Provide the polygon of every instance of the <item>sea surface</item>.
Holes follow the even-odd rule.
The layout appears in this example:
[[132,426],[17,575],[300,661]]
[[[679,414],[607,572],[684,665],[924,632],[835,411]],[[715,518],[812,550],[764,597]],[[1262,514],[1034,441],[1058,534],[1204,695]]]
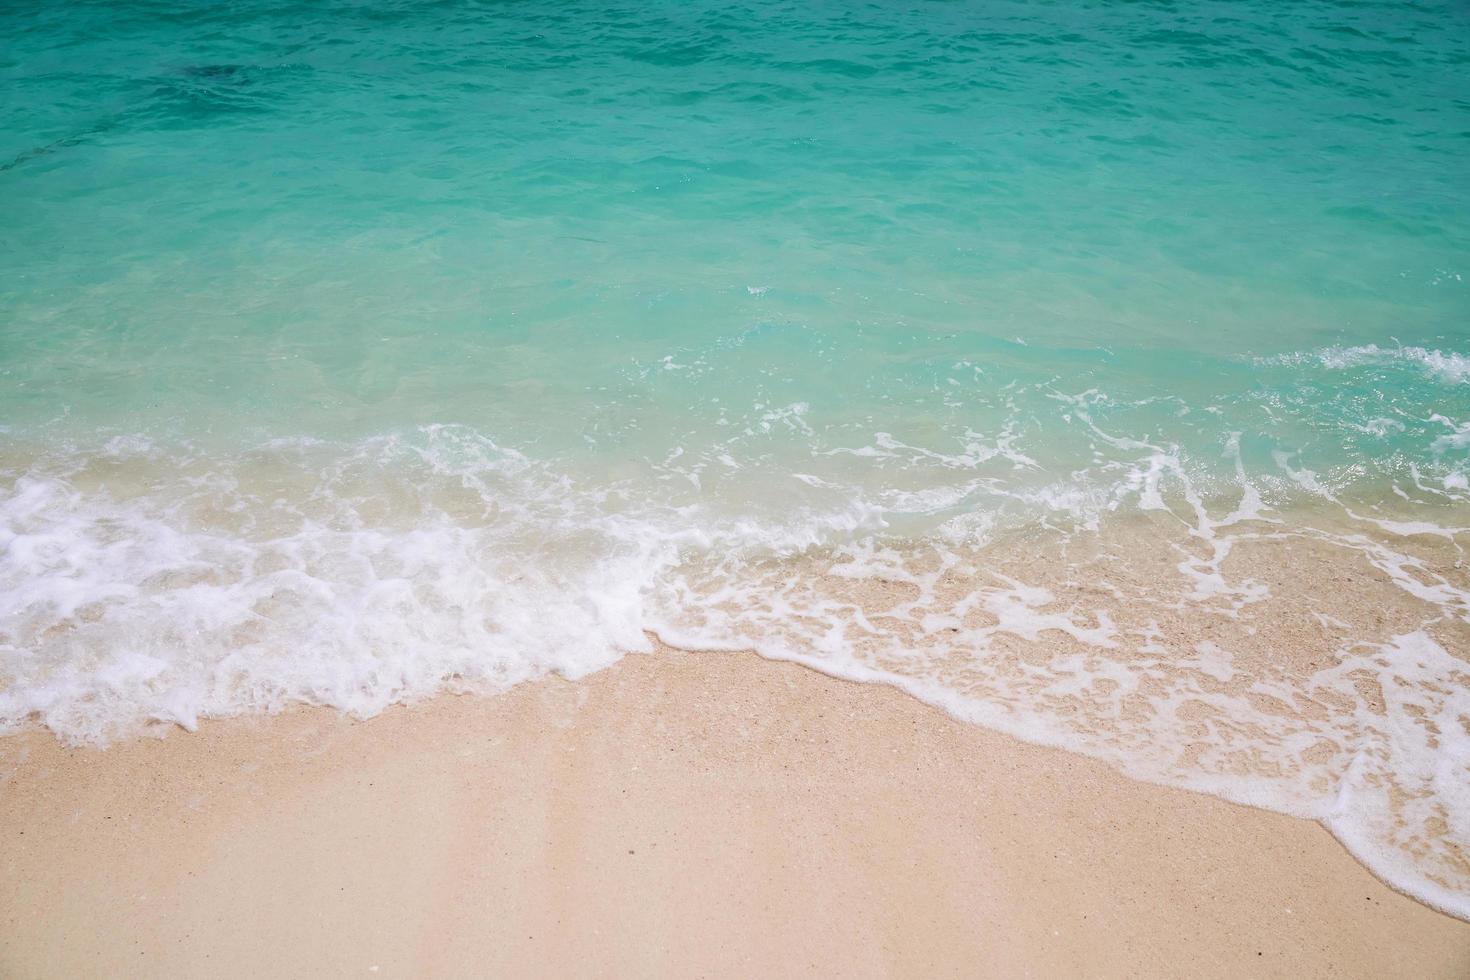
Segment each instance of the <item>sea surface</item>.
[[691,648],[751,648],[853,679],[890,683],[973,722],[1105,759],[1131,775],[1320,820],[1387,882],[1456,915],[1470,915],[1470,10],[1459,0],[1231,2],[323,2],[239,0],[229,3],[7,3],[0,10],[0,731],[40,723],[71,742],[97,742],[305,701],[364,715],[442,690],[490,692],[553,672],[579,678],[659,639]]

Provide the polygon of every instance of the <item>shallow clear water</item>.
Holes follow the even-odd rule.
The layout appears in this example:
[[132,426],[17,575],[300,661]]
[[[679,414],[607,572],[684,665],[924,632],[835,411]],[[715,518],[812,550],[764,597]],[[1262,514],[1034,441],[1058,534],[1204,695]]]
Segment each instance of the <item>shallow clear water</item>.
[[1464,570],[1470,491],[1470,18],[1457,3],[791,4],[12,4],[0,18],[0,725],[38,718],[66,738],[91,739],[305,699],[364,713],[443,688],[490,690],[555,669],[575,676],[647,645],[646,631],[693,646],[748,645],[849,676],[892,682],[974,721],[1107,758],[1131,773],[1323,819],[1381,875],[1448,909],[1470,910],[1470,580]]

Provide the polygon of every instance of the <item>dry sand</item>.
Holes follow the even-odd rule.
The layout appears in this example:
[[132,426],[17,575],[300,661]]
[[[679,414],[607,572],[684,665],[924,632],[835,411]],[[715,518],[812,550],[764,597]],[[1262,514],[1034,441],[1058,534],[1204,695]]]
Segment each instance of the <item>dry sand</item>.
[[663,649],[575,683],[552,679],[493,698],[445,697],[358,723],[323,709],[208,723],[198,733],[129,741],[104,751],[67,749],[42,731],[0,739],[0,977],[833,976],[1470,977],[1470,926],[1421,906],[1381,885],[1316,824],[1127,780],[1098,763],[961,724],[889,688],[851,684],[745,654],[689,654]]

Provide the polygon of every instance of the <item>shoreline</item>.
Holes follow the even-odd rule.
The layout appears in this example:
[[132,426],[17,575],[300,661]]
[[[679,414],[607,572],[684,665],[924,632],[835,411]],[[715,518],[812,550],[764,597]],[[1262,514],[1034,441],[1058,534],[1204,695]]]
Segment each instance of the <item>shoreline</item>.
[[572,683],[553,676],[492,697],[444,696],[358,722],[325,708],[203,722],[198,732],[120,741],[105,749],[67,747],[38,729],[0,738],[0,833],[5,841],[0,905],[0,971],[9,976],[436,975],[462,973],[888,974],[1299,976],[1462,976],[1470,967],[1470,926],[1390,890],[1316,823],[1126,778],[1094,759],[1028,744],[957,720],[886,685],[857,684],[751,654],[689,653],[661,647]]

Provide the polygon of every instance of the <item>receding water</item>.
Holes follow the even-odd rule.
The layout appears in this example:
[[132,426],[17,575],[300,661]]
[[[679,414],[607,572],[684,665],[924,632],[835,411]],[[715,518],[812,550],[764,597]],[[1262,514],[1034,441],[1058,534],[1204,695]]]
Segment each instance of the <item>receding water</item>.
[[612,3],[7,4],[0,23],[0,727],[37,719],[65,738],[88,741],[305,700],[363,713],[441,689],[490,691],[555,670],[577,677],[647,645],[647,631],[689,646],[749,646],[847,676],[895,683],[970,720],[1105,758],[1132,774],[1321,819],[1382,876],[1445,909],[1470,913],[1470,11],[1460,3]]

